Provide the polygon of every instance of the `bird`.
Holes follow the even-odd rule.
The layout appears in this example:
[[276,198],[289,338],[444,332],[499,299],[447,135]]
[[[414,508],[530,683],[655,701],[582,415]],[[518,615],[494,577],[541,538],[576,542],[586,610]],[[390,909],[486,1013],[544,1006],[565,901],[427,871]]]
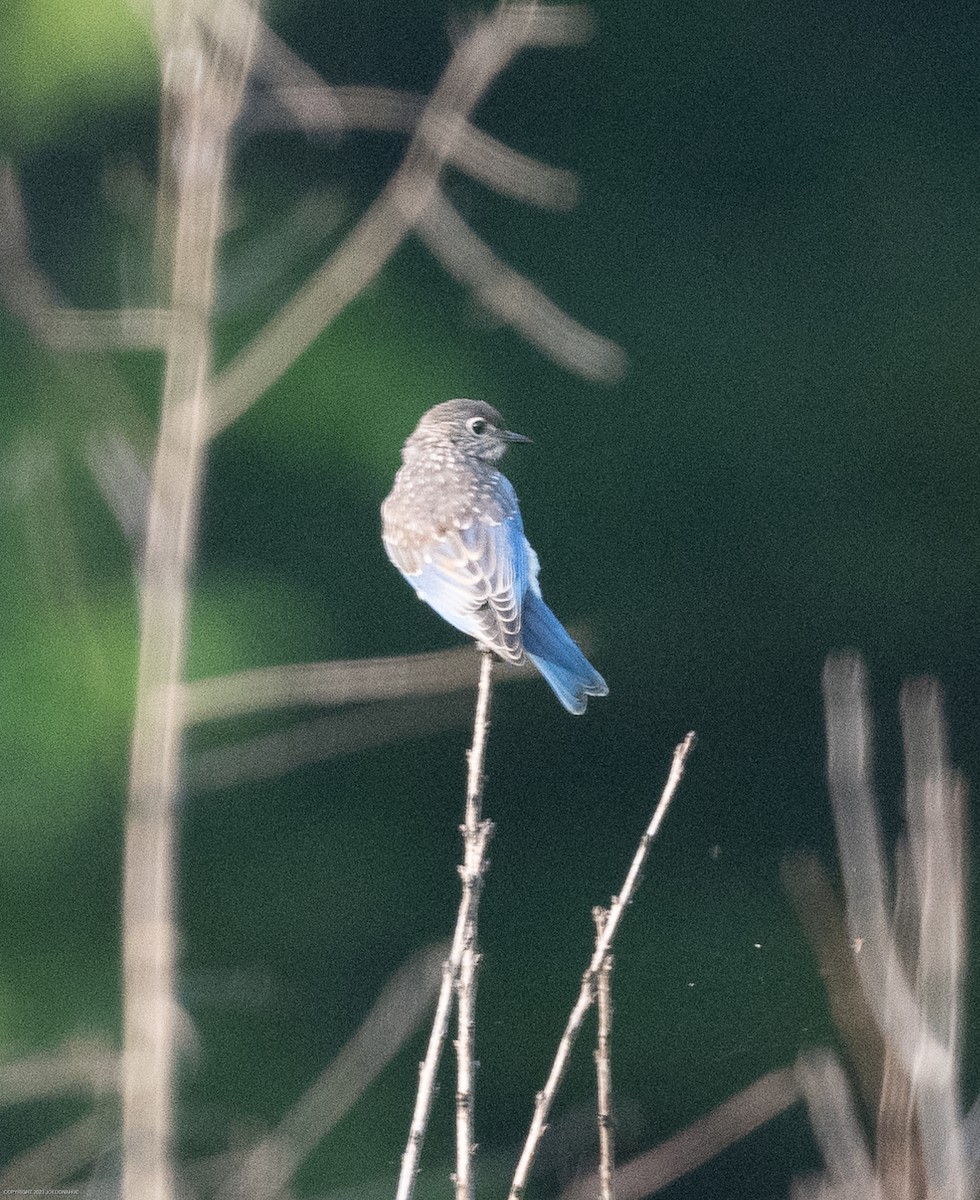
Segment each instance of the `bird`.
[[511,444],[529,442],[530,438],[506,429],[501,414],[486,401],[454,398],[426,410],[405,443],[393,488],[381,506],[382,538],[387,556],[420,598],[449,623],[509,663],[532,662],[570,714],[584,713],[588,697],[608,695],[608,686],[542,598],[538,583],[539,559],[526,538],[515,489],[495,465]]

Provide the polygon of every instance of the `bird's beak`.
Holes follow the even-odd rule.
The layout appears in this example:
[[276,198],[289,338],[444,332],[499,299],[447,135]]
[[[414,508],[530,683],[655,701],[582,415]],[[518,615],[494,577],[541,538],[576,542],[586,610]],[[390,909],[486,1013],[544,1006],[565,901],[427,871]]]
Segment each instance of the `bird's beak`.
[[507,430],[500,430],[499,437],[507,443],[531,443],[532,439],[522,434]]

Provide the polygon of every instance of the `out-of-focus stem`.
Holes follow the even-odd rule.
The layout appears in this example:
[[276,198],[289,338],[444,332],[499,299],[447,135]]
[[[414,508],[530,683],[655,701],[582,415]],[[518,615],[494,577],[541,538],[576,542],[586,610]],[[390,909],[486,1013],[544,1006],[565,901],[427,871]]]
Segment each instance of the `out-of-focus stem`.
[[224,208],[230,129],[238,110],[247,71],[247,58],[229,52],[220,37],[208,44],[195,17],[194,4],[176,5],[159,0],[155,12],[164,88],[159,226],[162,244],[169,242],[171,304],[160,427],[152,473],[140,598],[140,649],[126,824],[123,902],[123,964],[124,1006],[122,1193],[124,1200],[171,1200],[174,1194],[171,1148],[175,1030],[174,809],[180,786],[184,707],[182,687],[186,653],[189,598],[188,577],[193,559],[207,436],[215,262]]

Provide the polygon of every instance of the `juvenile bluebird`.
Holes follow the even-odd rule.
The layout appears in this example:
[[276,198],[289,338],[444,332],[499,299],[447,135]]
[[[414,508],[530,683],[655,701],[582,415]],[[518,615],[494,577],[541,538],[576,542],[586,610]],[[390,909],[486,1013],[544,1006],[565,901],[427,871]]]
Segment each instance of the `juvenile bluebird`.
[[540,596],[538,558],[526,539],[514,487],[494,466],[510,444],[530,440],[503,427],[502,415],[483,401],[456,399],[438,404],[425,413],[405,443],[393,488],[381,507],[382,536],[387,555],[420,597],[448,622],[512,664],[531,659],[569,713],[584,713],[589,695],[606,696],[609,688]]

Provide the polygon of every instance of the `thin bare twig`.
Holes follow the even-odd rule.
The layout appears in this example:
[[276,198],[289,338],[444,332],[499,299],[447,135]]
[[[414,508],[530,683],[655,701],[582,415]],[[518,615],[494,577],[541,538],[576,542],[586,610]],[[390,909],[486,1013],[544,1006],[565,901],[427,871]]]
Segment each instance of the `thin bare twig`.
[[[483,650],[472,746],[468,752],[468,762],[464,862],[460,869],[462,893],[451,949],[443,968],[442,982],[425,1058],[420,1065],[418,1089],[406,1148],[403,1153],[396,1200],[410,1200],[413,1192],[419,1160],[434,1096],[437,1073],[448,1028],[453,996],[468,947],[475,955],[476,915],[485,867],[486,849],[493,830],[492,822],[482,819],[481,813],[486,741],[489,724],[489,711],[493,656]],[[459,1186],[459,1163],[457,1163],[457,1190]],[[472,1109],[472,1087],[470,1089],[470,1109]],[[457,1121],[457,1139],[460,1135],[460,1127]],[[471,1128],[468,1145],[472,1145]]]
[[671,769],[662,794],[648,826],[641,839],[619,895],[613,898],[602,932],[597,938],[591,961],[583,976],[579,996],[570,1014],[545,1086],[536,1096],[534,1113],[522,1153],[510,1189],[509,1200],[521,1200],[539,1144],[547,1126],[547,1118],[585,1014],[594,1002],[597,975],[613,941],[621,920],[637,886],[645,859],[683,775],[686,761],[695,744],[696,735],[691,731],[675,749]]
[[[597,1082],[597,1110],[599,1145],[599,1200],[614,1200],[613,1175],[615,1158],[614,1145],[614,1121],[612,1107],[611,1055],[610,1050],[612,1018],[611,976],[614,956],[607,953],[602,962],[597,979],[597,1044],[595,1055]],[[593,908],[597,939],[601,937],[608,914],[600,905]]]

